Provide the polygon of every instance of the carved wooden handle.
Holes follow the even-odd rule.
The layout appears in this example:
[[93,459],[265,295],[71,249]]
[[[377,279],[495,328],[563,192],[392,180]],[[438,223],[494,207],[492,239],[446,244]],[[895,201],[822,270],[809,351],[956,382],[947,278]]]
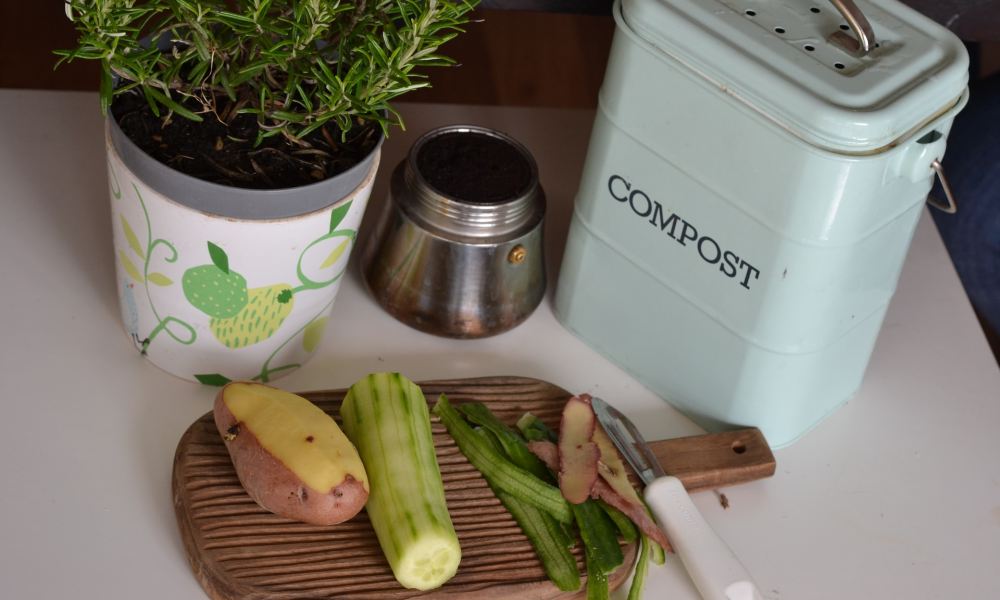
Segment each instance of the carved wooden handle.
[[772,476],[776,468],[775,459],[762,433],[756,427],[737,430],[650,442],[650,447],[666,473],[680,479],[687,491],[696,491],[719,488],[761,479]]

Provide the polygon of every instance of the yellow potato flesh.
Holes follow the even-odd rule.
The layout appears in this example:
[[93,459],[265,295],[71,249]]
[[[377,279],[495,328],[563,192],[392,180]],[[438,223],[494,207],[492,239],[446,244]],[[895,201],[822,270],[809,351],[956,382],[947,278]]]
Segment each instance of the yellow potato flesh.
[[598,471],[608,484],[624,499],[639,506],[643,506],[643,502],[627,478],[625,466],[614,443],[607,435],[599,424],[595,429],[591,440],[598,446],[601,456]]
[[285,391],[261,385],[239,383],[227,385],[223,398],[227,407],[240,424],[253,434],[264,449],[299,477],[305,485],[320,492],[325,492],[342,483],[348,474],[361,482],[365,490],[369,489],[365,469],[354,447],[332,418],[306,399]]

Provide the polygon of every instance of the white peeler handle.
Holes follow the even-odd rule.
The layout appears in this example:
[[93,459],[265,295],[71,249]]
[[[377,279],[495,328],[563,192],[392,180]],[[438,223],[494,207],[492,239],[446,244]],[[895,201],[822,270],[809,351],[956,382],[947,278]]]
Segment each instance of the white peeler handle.
[[710,527],[691,500],[681,481],[675,477],[668,476],[656,479],[645,489],[645,499],[683,563],[688,573],[704,600],[763,600],[761,595],[747,570],[727,545]]

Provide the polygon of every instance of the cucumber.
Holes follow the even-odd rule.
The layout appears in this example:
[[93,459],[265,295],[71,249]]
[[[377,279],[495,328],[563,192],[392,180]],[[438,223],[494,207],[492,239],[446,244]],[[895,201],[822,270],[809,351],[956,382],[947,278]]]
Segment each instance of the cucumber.
[[384,554],[398,582],[408,589],[426,590],[438,588],[455,575],[461,559],[461,549],[446,505],[443,484],[434,448],[427,402],[419,387],[398,373],[373,373],[360,380],[350,388],[341,406],[343,430],[357,449],[368,474],[370,489],[366,509]]

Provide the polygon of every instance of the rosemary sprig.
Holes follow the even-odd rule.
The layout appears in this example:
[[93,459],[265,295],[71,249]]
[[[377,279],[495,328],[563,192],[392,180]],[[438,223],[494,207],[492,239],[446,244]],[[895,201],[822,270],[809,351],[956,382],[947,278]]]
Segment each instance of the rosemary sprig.
[[169,120],[175,116],[196,120],[213,117],[227,122],[239,114],[254,114],[261,130],[257,142],[276,134],[296,141],[329,123],[346,132],[358,121],[377,122],[385,132],[393,125],[403,125],[391,102],[404,93],[430,85],[421,68],[455,64],[437,51],[441,45],[459,34],[478,0],[241,0],[66,0],[66,14],[74,23],[79,35],[77,48],[57,51],[61,62],[78,59],[97,60],[102,63],[101,104],[105,113],[116,95],[139,89],[155,114]]

